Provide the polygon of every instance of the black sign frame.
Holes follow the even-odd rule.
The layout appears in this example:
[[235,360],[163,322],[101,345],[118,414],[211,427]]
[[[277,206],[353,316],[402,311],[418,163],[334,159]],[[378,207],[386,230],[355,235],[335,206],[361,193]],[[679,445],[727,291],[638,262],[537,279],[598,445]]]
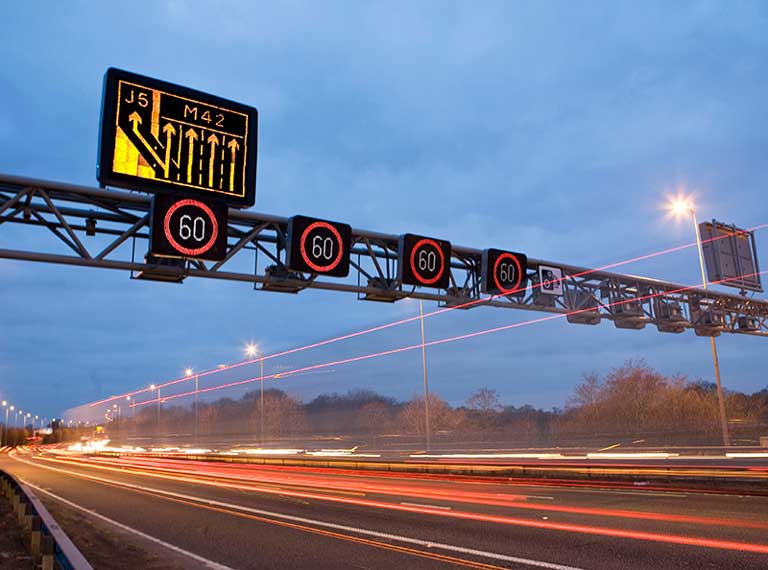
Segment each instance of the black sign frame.
[[[253,107],[208,94],[186,87],[110,67],[104,76],[97,162],[97,178],[103,186],[112,186],[152,193],[188,194],[223,201],[233,207],[244,208],[252,206],[255,201],[258,131],[258,111]],[[163,161],[169,169],[172,163],[181,170],[183,139],[187,137],[187,146],[192,147],[194,140],[189,131],[199,127],[204,134],[211,129],[207,142],[199,141],[200,152],[204,153],[205,145],[209,146],[209,176],[213,176],[217,160],[221,161],[219,187],[224,183],[224,167],[227,154],[231,155],[229,182],[233,191],[229,192],[211,187],[204,190],[202,182],[189,184],[177,180],[143,177],[139,175],[115,171],[115,150],[118,133],[118,93],[122,82],[140,89],[161,92],[172,99],[187,100],[209,110],[208,120],[213,122],[213,126],[194,125],[182,136],[182,123],[179,122],[179,132],[163,130],[167,137],[166,147],[171,149],[170,139],[178,133],[178,161],[172,161],[166,153],[164,162],[159,156],[157,147],[153,151],[148,143],[145,150],[159,160],[155,167],[159,168]],[[222,136],[221,159],[216,154],[217,135],[219,123],[223,123],[226,113],[245,116],[245,130],[242,134],[243,153],[237,154],[241,147],[234,134],[228,144],[224,142],[227,133]],[[142,138],[138,130],[143,121],[138,116],[132,121],[137,137]],[[205,162],[201,153],[199,170],[200,181]],[[190,148],[187,163],[196,163]],[[144,93],[143,106],[150,105]],[[212,117],[210,111],[216,109],[220,110],[220,116],[214,111]],[[191,174],[191,165],[186,172],[188,179]],[[197,109],[193,118],[198,121]],[[183,116],[187,119],[187,106]],[[237,176],[237,192],[234,191]]]
[[[398,260],[398,279],[402,285],[407,285],[440,289],[447,289],[450,281],[451,245],[449,241],[412,234],[404,234],[399,237]],[[422,249],[428,254],[434,250],[435,270],[429,271],[435,275],[423,275],[417,264],[417,257]]]
[[[350,225],[343,223],[325,220],[300,215],[296,215],[289,219],[288,228],[288,240],[286,256],[286,263],[289,269],[293,271],[338,277],[345,277],[349,276],[350,266],[352,231]],[[329,235],[322,240],[332,239],[338,250],[329,264],[321,265],[322,261],[313,252],[314,247],[306,242],[312,238],[312,234],[321,229]]]
[[[482,258],[482,274],[481,289],[483,293],[494,295],[511,295],[520,296],[524,295],[527,285],[527,256],[521,253],[490,248],[483,251]],[[517,274],[516,282],[511,287],[507,287],[501,280],[501,265],[506,259],[511,260]]]
[[[226,258],[227,250],[228,206],[224,203],[193,197],[178,197],[164,193],[153,196],[150,218],[150,254],[157,257],[195,259],[217,262]],[[186,207],[192,207],[201,212],[208,220],[213,230],[210,235],[198,241],[205,241],[200,247],[193,248],[183,243],[188,239],[176,234],[171,225],[172,217]],[[195,220],[190,220],[185,227],[191,234],[198,229]],[[206,222],[204,228],[210,227]]]

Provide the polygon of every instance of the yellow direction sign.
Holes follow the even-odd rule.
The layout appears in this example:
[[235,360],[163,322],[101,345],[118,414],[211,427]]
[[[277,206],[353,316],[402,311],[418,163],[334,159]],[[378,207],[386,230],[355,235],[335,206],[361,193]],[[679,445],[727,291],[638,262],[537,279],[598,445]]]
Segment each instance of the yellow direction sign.
[[255,197],[256,157],[258,116],[255,108],[168,83],[116,69],[110,67],[105,76],[99,151],[98,179],[103,184],[150,192],[163,191],[202,195],[223,200],[235,207],[247,207],[253,205]]

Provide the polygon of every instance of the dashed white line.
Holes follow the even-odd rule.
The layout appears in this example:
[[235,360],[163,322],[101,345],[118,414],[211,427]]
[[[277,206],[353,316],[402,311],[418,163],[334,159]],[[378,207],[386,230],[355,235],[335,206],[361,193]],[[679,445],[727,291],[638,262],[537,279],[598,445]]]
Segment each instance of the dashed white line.
[[451,510],[452,507],[427,504],[423,504],[407,502],[400,502],[401,505],[417,507],[422,508],[427,508],[443,510]]

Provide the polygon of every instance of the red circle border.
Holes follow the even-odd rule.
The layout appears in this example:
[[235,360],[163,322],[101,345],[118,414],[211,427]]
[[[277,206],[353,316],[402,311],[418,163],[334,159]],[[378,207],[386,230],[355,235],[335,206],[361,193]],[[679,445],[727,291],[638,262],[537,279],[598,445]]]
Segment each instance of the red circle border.
[[[515,255],[505,252],[499,255],[499,256],[494,264],[492,275],[496,286],[500,292],[500,294],[509,294],[517,291],[522,281],[523,275],[522,267],[518,258]],[[502,260],[509,258],[514,261],[518,271],[518,279],[514,286],[510,289],[503,287],[499,282],[497,275],[497,270],[499,265]]]
[[[165,236],[174,249],[187,256],[197,256],[209,251],[214,244],[218,236],[218,223],[212,210],[205,204],[197,200],[189,199],[183,199],[173,204],[166,213],[163,224]],[[205,212],[209,217],[213,226],[213,230],[211,238],[201,247],[193,249],[184,247],[175,240],[170,231],[169,225],[171,216],[180,208],[185,206],[194,206],[199,208]]]
[[[330,223],[322,221],[315,221],[306,228],[302,234],[300,240],[300,252],[304,262],[312,269],[319,273],[326,273],[334,270],[342,260],[344,245],[343,240],[338,230]],[[309,233],[316,228],[324,228],[330,230],[337,240],[339,252],[333,262],[324,266],[318,265],[311,261],[306,251],[306,239]]]
[[[445,260],[443,250],[434,239],[424,238],[420,240],[413,246],[410,258],[410,267],[415,278],[424,285],[431,285],[437,282],[442,277],[445,270]],[[432,245],[438,252],[440,260],[440,269],[437,274],[433,279],[423,279],[417,270],[415,264],[415,256],[417,252],[422,245]]]

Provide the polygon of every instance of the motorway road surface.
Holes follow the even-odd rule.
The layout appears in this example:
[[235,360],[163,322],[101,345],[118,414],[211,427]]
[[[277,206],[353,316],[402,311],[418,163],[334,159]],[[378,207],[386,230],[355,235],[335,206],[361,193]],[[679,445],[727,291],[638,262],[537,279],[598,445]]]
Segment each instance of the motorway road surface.
[[768,497],[701,493],[695,490],[657,491],[627,488],[570,486],[549,481],[514,482],[482,478],[361,472],[298,467],[225,464],[142,457],[89,457],[68,453],[16,451],[0,456],[0,466],[31,485],[45,502],[65,502],[67,508],[87,510],[90,517],[101,516],[105,527],[117,523],[128,528],[137,542],[167,549],[168,556],[185,560],[184,568],[251,569],[334,569],[543,568],[551,570],[688,569],[768,570]]

